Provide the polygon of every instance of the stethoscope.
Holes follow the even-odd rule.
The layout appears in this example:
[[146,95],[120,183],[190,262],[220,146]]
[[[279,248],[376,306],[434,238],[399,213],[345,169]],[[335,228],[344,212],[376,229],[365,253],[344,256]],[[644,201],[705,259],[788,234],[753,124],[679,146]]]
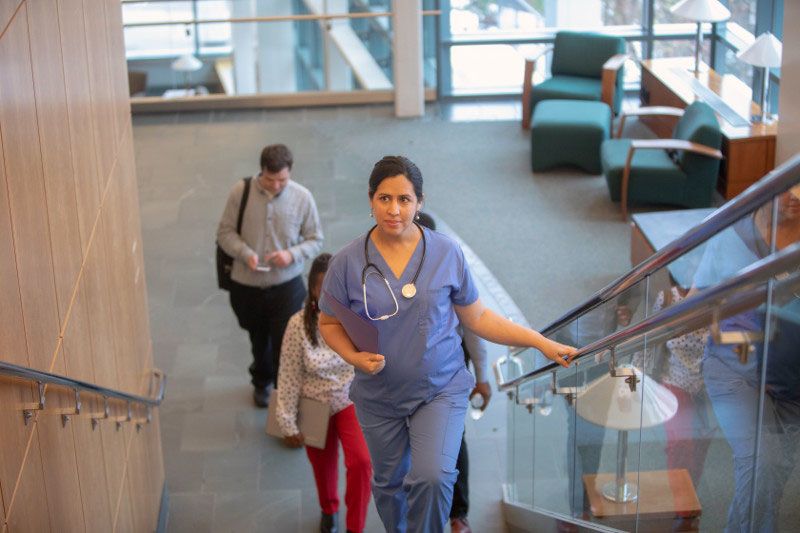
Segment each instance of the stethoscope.
[[[362,293],[366,315],[372,321],[385,320],[394,316],[399,312],[399,305],[394,293],[387,279],[378,266],[370,261],[368,247],[370,236],[377,226],[377,224],[369,230],[365,238],[364,245],[365,266],[362,270]],[[374,317],[370,314],[367,303],[366,282],[369,275],[378,275],[386,285],[387,289],[393,300],[395,309],[391,314],[383,315],[379,317]],[[423,246],[421,259],[411,282],[404,285],[401,289],[401,293],[404,298],[409,299],[413,298],[417,294],[416,281],[419,275],[426,255],[426,237],[423,229],[419,224],[415,223],[421,233]]]

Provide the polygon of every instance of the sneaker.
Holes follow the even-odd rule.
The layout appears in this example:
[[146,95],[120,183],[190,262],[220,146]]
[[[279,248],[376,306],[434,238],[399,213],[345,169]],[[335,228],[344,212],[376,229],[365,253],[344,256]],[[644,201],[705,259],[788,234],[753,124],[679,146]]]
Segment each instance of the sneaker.
[[454,533],[471,533],[471,529],[469,525],[468,521],[466,517],[460,518],[453,518],[450,520],[451,532]]
[[320,525],[320,533],[338,533],[338,513],[328,514],[322,513]]
[[272,389],[271,385],[266,387],[255,387],[253,394],[253,399],[256,406],[260,408],[264,408],[268,407],[269,400],[271,393]]

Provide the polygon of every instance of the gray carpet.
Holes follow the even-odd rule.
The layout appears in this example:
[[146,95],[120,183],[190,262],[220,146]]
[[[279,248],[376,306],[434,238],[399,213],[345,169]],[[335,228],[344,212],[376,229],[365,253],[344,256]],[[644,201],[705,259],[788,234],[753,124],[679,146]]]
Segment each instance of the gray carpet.
[[[248,382],[249,343],[236,325],[224,294],[215,287],[212,238],[232,181],[255,172],[262,145],[285,141],[296,153],[295,178],[311,189],[317,199],[326,236],[325,250],[334,251],[369,226],[366,181],[374,162],[385,154],[405,154],[417,162],[425,175],[426,206],[474,252],[473,271],[479,275],[483,298],[495,308],[513,315],[515,302],[531,324],[542,326],[628,269],[629,229],[608,197],[603,179],[568,170],[534,175],[529,172],[528,138],[515,122],[448,122],[437,105],[421,120],[394,120],[390,106],[284,111],[225,112],[140,116],[133,119],[148,291],[156,364],[170,376],[168,397],[160,412],[167,484],[172,492],[169,531],[314,531],[318,518],[316,491],[304,453],[286,449],[263,435],[265,412],[252,407]],[[467,421],[467,436],[472,455],[471,482],[473,497],[470,517],[476,531],[504,531],[499,504],[501,482],[506,478],[506,400],[497,393],[487,413],[479,422]],[[367,531],[381,530],[374,510],[370,509]],[[491,346],[492,359],[504,353],[502,348]],[[514,301],[503,300],[503,286]],[[515,438],[530,440],[522,431]]]

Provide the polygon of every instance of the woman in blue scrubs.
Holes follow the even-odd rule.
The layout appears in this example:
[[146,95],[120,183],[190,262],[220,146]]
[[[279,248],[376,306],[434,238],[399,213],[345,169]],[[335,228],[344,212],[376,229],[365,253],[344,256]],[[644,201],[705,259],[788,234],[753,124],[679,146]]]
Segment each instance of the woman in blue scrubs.
[[[327,344],[356,369],[350,392],[371,456],[374,470],[373,493],[380,517],[387,532],[443,532],[449,514],[468,396],[475,383],[465,364],[457,327],[460,323],[490,342],[535,348],[565,367],[576,349],[553,341],[498,315],[482,305],[461,249],[452,239],[413,223],[423,202],[422,175],[416,165],[405,157],[387,156],[375,164],[369,180],[369,201],[376,226],[341,249],[331,261],[320,301],[320,331]],[[335,314],[332,298],[369,321],[378,329],[379,353],[359,352]]]

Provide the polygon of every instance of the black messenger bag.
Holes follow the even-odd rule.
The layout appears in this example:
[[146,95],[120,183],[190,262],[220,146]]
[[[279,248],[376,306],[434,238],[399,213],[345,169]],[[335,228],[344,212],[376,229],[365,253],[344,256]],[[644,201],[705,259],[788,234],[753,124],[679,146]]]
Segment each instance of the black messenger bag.
[[[230,256],[221,248],[217,241],[216,248],[216,265],[218,284],[219,288],[225,290],[229,291],[231,287],[231,274],[234,258]],[[239,208],[237,224],[237,233],[241,235],[241,229],[244,211],[248,200],[251,177],[247,177],[242,179],[245,182],[243,194]]]

